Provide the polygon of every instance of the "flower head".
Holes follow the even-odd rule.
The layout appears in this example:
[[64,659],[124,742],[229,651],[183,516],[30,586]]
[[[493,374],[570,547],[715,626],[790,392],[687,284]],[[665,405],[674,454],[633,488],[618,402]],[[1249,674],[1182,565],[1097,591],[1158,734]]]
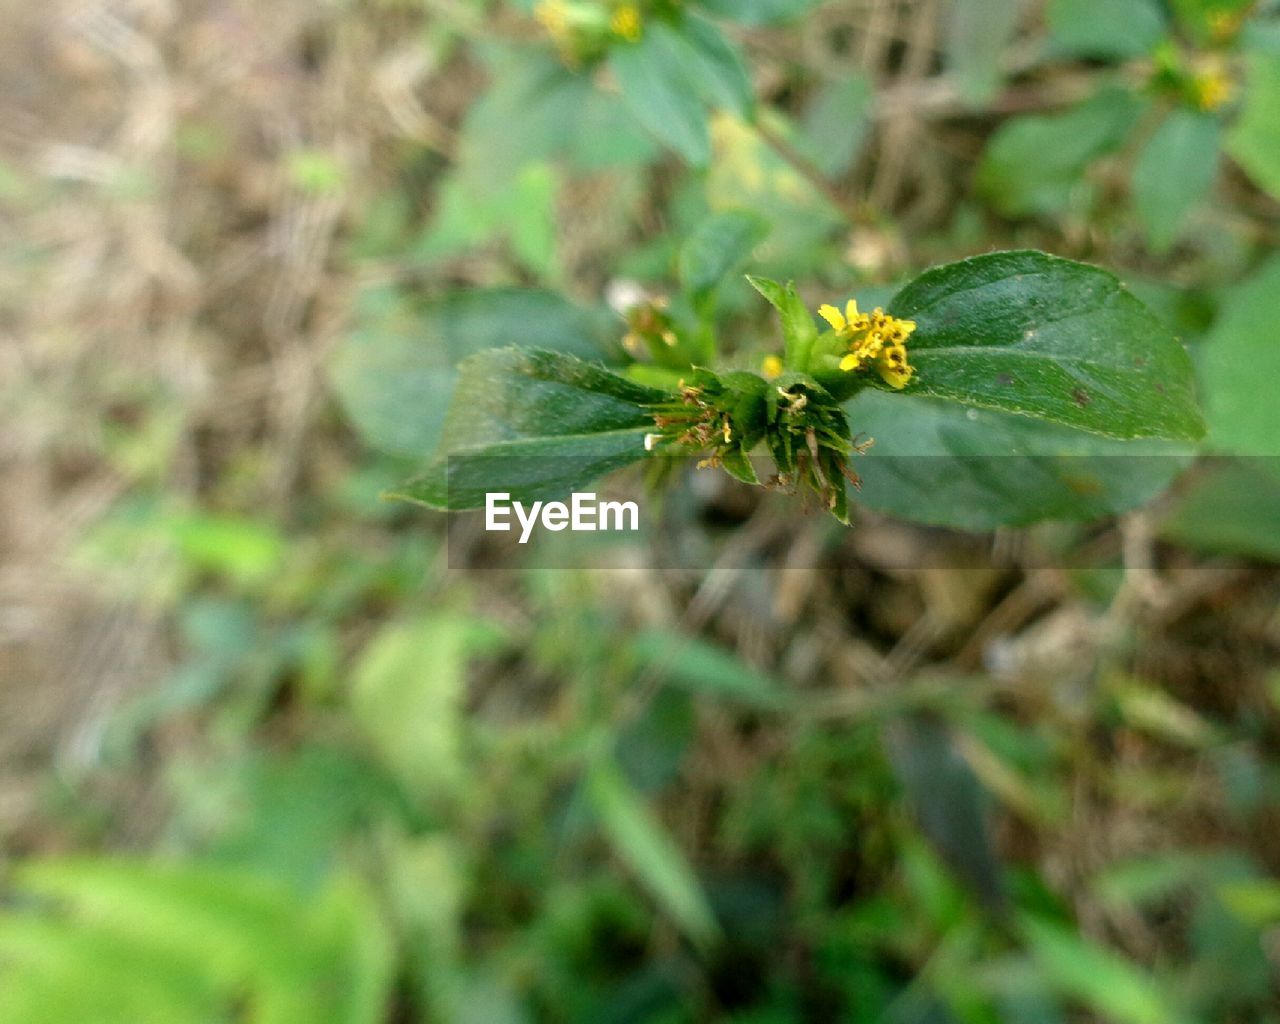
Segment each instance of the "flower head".
[[1217,110],[1230,101],[1234,92],[1234,86],[1226,71],[1220,67],[1210,67],[1192,76],[1189,86],[1193,101],[1202,111],[1211,112]]
[[[841,402],[814,380],[800,377],[786,386],[740,370],[721,374],[698,368],[687,381],[682,379],[673,395],[650,406],[655,428],[644,436],[644,451],[661,456],[699,456],[698,468],[721,467],[744,482],[812,491],[839,520],[848,522],[846,482],[857,486],[859,479],[849,464],[852,457],[865,451],[868,443],[853,438]],[[777,472],[772,478],[762,482],[750,458],[756,450],[767,452]]]
[[617,7],[613,12],[610,19],[610,30],[619,37],[629,42],[637,42],[642,34],[642,22],[639,10],[634,4],[625,3]]
[[764,357],[761,366],[761,373],[766,379],[771,380],[781,375],[784,369],[784,365],[782,360],[778,355],[771,354]]
[[847,352],[839,362],[840,371],[851,372],[873,364],[883,380],[895,389],[901,389],[909,382],[914,372],[907,360],[906,341],[916,327],[915,321],[895,318],[877,306],[871,313],[859,313],[855,299],[849,299],[843,313],[834,306],[825,303],[817,312],[847,344]]

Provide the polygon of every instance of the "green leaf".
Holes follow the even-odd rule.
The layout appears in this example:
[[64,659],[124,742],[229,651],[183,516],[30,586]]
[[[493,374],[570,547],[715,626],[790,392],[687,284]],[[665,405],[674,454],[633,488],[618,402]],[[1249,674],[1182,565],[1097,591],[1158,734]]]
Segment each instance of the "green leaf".
[[947,63],[957,78],[962,96],[972,104],[986,103],[995,95],[1002,83],[1002,55],[1012,36],[1024,7],[1023,0],[951,0],[947,37]]
[[824,0],[697,0],[698,6],[719,18],[749,25],[767,24],[797,18]]
[[1280,923],[1280,882],[1269,878],[1229,883],[1220,887],[1219,895],[1224,904],[1237,918],[1253,927],[1264,928]]
[[1167,22],[1157,0],[1051,0],[1048,10],[1048,20],[1051,36],[1056,46],[1067,53],[1083,57],[1120,59],[1141,56],[1150,52],[1167,32]]
[[857,504],[909,520],[978,531],[1050,520],[1090,520],[1126,511],[1158,495],[1192,461],[1189,446],[1163,441],[1120,441],[1028,417],[928,398],[865,390],[846,406],[854,433],[875,439],[867,454],[852,463],[863,482],[854,499]]
[[589,75],[575,73],[550,54],[531,47],[493,47],[486,61],[492,82],[468,109],[459,138],[457,174],[481,202],[498,202],[510,183],[529,162],[566,155],[578,166],[588,169],[641,163],[652,158],[656,148],[617,96],[594,87]]
[[803,121],[804,138],[797,140],[814,163],[826,176],[835,177],[847,171],[860,150],[866,137],[870,122],[868,114],[872,97],[872,84],[865,75],[856,74],[832,81],[820,89],[806,109]]
[[1194,551],[1242,556],[1280,563],[1280,464],[1274,459],[1249,459],[1208,468],[1180,498],[1161,527],[1162,536]]
[[654,674],[663,684],[682,687],[694,693],[737,700],[749,704],[769,708],[784,704],[784,696],[776,679],[753,669],[731,653],[710,643],[664,630],[643,631],[633,638],[631,647],[644,671]]
[[521,502],[559,497],[606,473],[644,458],[644,436],[655,424],[647,405],[670,397],[665,392],[643,386],[573,356],[548,351],[509,348],[480,353],[459,366],[461,375],[445,425],[439,453],[422,475],[393,495],[437,508],[462,509],[484,506],[487,493],[502,490]]
[[703,220],[682,245],[678,258],[677,271],[680,281],[695,302],[703,300],[720,285],[725,278],[746,260],[767,234],[767,224],[754,213],[741,210],[731,210],[713,214]]
[[587,797],[617,855],[632,869],[665,910],[691,940],[706,947],[719,936],[719,928],[698,881],[678,845],[626,781],[612,761],[601,761],[592,766],[584,782]]
[[689,13],[679,22],[678,31],[686,50],[687,68],[698,84],[699,94],[711,105],[728,111],[741,118],[749,118],[754,104],[752,86],[741,53],[711,22]]
[[612,47],[609,57],[609,66],[620,87],[624,101],[644,127],[697,168],[704,166],[710,160],[711,151],[706,112],[701,98],[705,83],[689,65],[689,48],[673,28],[662,22],[647,23],[642,39],[637,43]]
[[1164,691],[1141,680],[1120,677],[1108,681],[1107,689],[1121,720],[1131,728],[1148,734],[1163,742],[1195,749],[1206,748],[1222,742],[1224,737],[1221,730],[1191,707],[1177,700]]
[[586,77],[573,74],[551,55],[528,47],[520,49],[495,49],[489,62],[493,78],[491,87],[480,94],[468,109],[460,134],[458,164],[473,193],[484,199],[497,197],[527,163],[556,155],[571,143],[577,115],[592,89]]
[[922,832],[936,852],[988,909],[999,910],[1007,903],[1001,866],[996,855],[987,816],[988,802],[979,781],[958,749],[947,725],[931,715],[907,715],[891,723],[884,737],[892,769],[909,800]]
[[634,167],[640,170],[658,154],[659,150],[652,137],[637,121],[619,95],[596,88],[588,88],[583,95],[581,104],[575,114],[566,152],[572,165],[587,171],[619,167]]
[[1227,139],[1227,151],[1255,182],[1274,197],[1280,198],[1280,53],[1259,52],[1250,53],[1248,58],[1243,107]]
[[553,280],[561,276],[556,240],[555,206],[559,187],[559,171],[548,161],[523,163],[510,179],[488,192],[481,188],[479,180],[459,166],[442,182],[438,207],[429,227],[410,249],[410,258],[419,264],[430,265],[499,240],[506,242],[514,259],[540,279]]
[[909,341],[910,359],[918,371],[911,391],[1040,418],[1118,438],[1157,437],[1194,440],[1203,434],[1203,424],[1195,403],[1191,361],[1180,343],[1110,272],[1030,250],[989,254],[933,268],[906,286],[888,305],[893,315],[913,320],[919,325]]
[[1073,206],[1086,208],[1091,202],[1090,184],[1083,178],[1086,167],[1096,158],[1117,148],[1127,136],[1140,111],[1141,104],[1127,89],[1109,88],[1064,113],[1017,117],[1005,123],[994,135],[984,153],[976,178],[976,187],[1000,213],[1013,217],[1036,215],[1057,215]]
[[1212,115],[1179,107],[1165,119],[1145,147],[1134,169],[1133,190],[1137,212],[1153,248],[1158,253],[1166,252],[1181,235],[1188,216],[1208,192],[1216,176],[1221,130],[1219,120]]
[[1276,297],[1280,294],[1280,257],[1274,257],[1245,282],[1225,295],[1217,321],[1199,349],[1210,445],[1217,451],[1238,455],[1280,455],[1280,407],[1275,400],[1274,382],[1280,378],[1280,339],[1275,320]]
[[269,524],[258,520],[197,513],[191,513],[164,518],[163,526],[184,560],[193,566],[226,577],[242,587],[251,587],[273,577],[278,573],[287,549],[286,539]]
[[784,286],[771,279],[749,275],[747,279],[755,289],[769,301],[779,312],[784,336],[785,352],[784,361],[787,367],[802,372],[807,366],[809,353],[818,336],[818,332],[814,319],[800,298],[792,281]]
[[584,357],[599,356],[607,342],[608,326],[598,312],[576,306],[551,292],[510,288],[457,291],[419,309],[399,290],[381,287],[359,296],[356,330],[336,351],[329,366],[331,380],[344,409],[367,443],[389,453],[426,459],[437,446],[458,375],[456,363],[480,351],[514,344],[573,353]]
[[[384,1016],[392,963],[385,933],[365,892],[355,884],[338,879],[306,899],[270,878],[223,867],[89,860],[74,862],[40,862],[25,866],[17,877],[22,890],[57,899],[72,911],[41,929],[21,926],[25,918],[0,917],[0,951],[6,954],[4,985],[0,985],[0,1008],[10,1024],[42,1024],[47,1020],[112,1021],[97,1008],[104,994],[91,987],[101,957],[121,968],[104,988],[109,1004],[150,1006],[152,1016],[120,1019],[210,1020],[209,993],[217,993],[222,1011],[234,1001],[243,1005],[245,1017],[261,1024],[288,1024],[305,1019],[320,1024],[373,1024]],[[23,1017],[11,1012],[15,996],[20,1007],[25,986],[35,986],[36,993],[51,980],[58,1000],[69,1009],[79,1003],[86,1011],[51,1017],[49,1002],[30,1001],[38,1016]],[[26,964],[14,972],[7,956],[15,951]],[[166,1004],[180,1012],[172,1017],[162,1011]]]
[[1092,1010],[1120,1024],[1175,1024],[1185,1018],[1163,996],[1160,988],[1154,980],[1116,954],[1097,946],[1062,926],[1027,916],[1021,922],[1032,954],[1053,985],[1063,995],[1077,1000]]
[[395,623],[382,627],[361,652],[352,672],[350,699],[356,720],[371,739],[381,758],[413,794],[427,799],[456,792],[463,777],[461,742],[461,717],[466,665],[465,654],[466,622],[439,616],[418,623]]

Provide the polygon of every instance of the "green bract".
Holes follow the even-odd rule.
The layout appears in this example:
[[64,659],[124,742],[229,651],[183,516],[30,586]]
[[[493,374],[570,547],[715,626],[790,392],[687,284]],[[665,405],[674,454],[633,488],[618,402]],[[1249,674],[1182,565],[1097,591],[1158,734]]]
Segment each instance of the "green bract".
[[[989,254],[930,269],[900,290],[871,320],[910,328],[904,344],[913,370],[909,375],[875,374],[841,351],[865,344],[831,309],[823,312],[840,329],[821,332],[795,287],[756,277],[749,280],[780,312],[783,356],[772,379],[748,371],[689,366],[681,372],[640,362],[618,372],[568,353],[510,347],[480,352],[464,360],[436,456],[398,495],[446,510],[479,507],[497,483],[520,501],[555,498],[619,467],[648,458],[689,454],[750,484],[763,482],[749,456],[767,456],[774,468],[765,483],[815,492],[836,517],[847,522],[846,481],[859,482],[851,461],[867,448],[868,432],[880,435],[884,454],[930,460],[895,471],[893,484],[878,473],[871,503],[917,519],[980,527],[1052,517],[1087,518],[1136,504],[1163,486],[1183,464],[1186,446],[1124,443],[1132,439],[1197,440],[1204,430],[1193,392],[1191,361],[1178,340],[1110,272],[1032,250]],[[704,311],[721,273],[741,249],[721,264],[704,247],[716,237],[750,238],[750,222],[724,221],[685,253],[681,274]],[[1169,456],[1142,464],[1106,460],[1116,455]],[[1017,457],[977,468],[959,459]],[[882,392],[873,403],[849,401],[868,388]],[[674,352],[691,350],[671,333],[665,343]]]

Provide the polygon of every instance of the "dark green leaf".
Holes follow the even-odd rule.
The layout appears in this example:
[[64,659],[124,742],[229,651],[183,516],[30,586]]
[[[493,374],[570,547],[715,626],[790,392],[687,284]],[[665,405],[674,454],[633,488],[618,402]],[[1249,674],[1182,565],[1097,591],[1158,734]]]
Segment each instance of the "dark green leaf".
[[957,749],[948,727],[936,718],[924,715],[907,717],[893,723],[885,736],[892,766],[916,814],[922,832],[941,857],[990,909],[1001,909],[1006,901],[1001,868],[994,849],[987,820],[985,795],[975,775]]
[[1195,439],[1203,434],[1203,423],[1196,407],[1190,359],[1180,343],[1112,274],[1098,268],[1031,251],[988,254],[931,269],[906,286],[889,304],[893,315],[914,320],[919,325],[909,342],[911,360],[918,370],[911,391],[995,409],[1035,416],[1113,437]]
[[1188,216],[1211,188],[1217,170],[1221,129],[1219,121],[1211,115],[1183,108],[1173,111],[1159,127],[1145,148],[1134,169],[1133,189],[1136,208],[1154,250],[1159,253],[1167,251],[1181,234]]
[[489,492],[502,491],[523,502],[558,497],[606,473],[644,458],[644,434],[654,426],[647,404],[669,397],[663,392],[634,383],[599,366],[556,352],[508,348],[481,353],[463,362],[461,376],[446,421],[439,454],[420,477],[408,483],[395,495],[439,508],[461,509],[481,507]]
[[970,530],[986,530],[1047,520],[1089,520],[1131,509],[1160,493],[1192,460],[1188,447],[1161,441],[1118,441],[1037,419],[926,398],[866,390],[846,407],[853,432],[875,439],[867,454],[853,461],[863,485],[853,498],[856,504],[911,520]]

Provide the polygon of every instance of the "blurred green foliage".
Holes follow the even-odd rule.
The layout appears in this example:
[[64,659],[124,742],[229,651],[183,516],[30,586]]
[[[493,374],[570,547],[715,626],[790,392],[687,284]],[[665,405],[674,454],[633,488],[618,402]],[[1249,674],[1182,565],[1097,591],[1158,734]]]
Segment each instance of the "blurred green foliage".
[[[1274,2],[1114,0],[949,3],[917,76],[896,92],[852,58],[865,5],[807,0],[712,0],[637,4],[638,34],[614,18],[623,4],[440,3],[403,40],[458,76],[465,101],[441,112],[454,146],[390,146],[379,172],[297,145],[279,163],[289,187],[319,202],[358,185],[371,193],[340,239],[354,298],[327,368],[334,409],[297,501],[284,511],[243,498],[258,466],[252,431],[211,480],[179,490],[167,473],[185,410],[170,395],[106,432],[103,455],[132,487],[84,536],[73,561],[105,593],[171,623],[173,669],[109,711],[88,768],[50,770],[45,839],[0,862],[0,1020],[7,1024],[174,1022],[454,1022],[1003,1024],[1280,1022],[1275,817],[1280,801],[1274,575],[1251,591],[1246,573],[1280,561],[1280,477],[1270,459],[1280,436],[1277,231],[1280,188],[1280,10]],[[718,341],[727,364],[755,372],[776,331],[742,270],[796,282],[792,327],[834,295],[883,302],[929,264],[1028,245],[1113,267],[1153,312],[1132,316],[1187,341],[1210,431],[1205,442],[1124,441],[962,400],[864,390],[847,407],[856,430],[874,436],[848,531],[766,505],[817,548],[799,598],[794,567],[730,511],[705,512],[695,485],[676,482],[664,500],[689,542],[720,552],[719,568],[657,587],[646,573],[452,566],[440,522],[379,497],[419,470],[450,431],[461,437],[511,409],[467,388],[475,366],[495,375],[516,345],[636,370],[627,394],[644,396]],[[893,540],[869,513],[1000,534],[1079,556],[1080,567],[989,579],[976,571],[950,590],[930,571],[910,580],[874,560]],[[1123,614],[1134,585],[1106,519],[1156,497],[1187,473],[1164,505],[1131,521],[1157,537],[1179,588],[1145,618]],[[931,214],[877,180],[894,152],[885,137],[914,122],[910,144],[946,153],[955,191]],[[638,441],[611,370],[594,367],[558,428],[596,419]],[[1044,668],[1018,660],[1024,634],[1051,650],[1081,617],[1092,632]],[[345,29],[413,6],[368,2],[316,9]],[[218,162],[229,152],[191,128],[187,159]],[[619,285],[639,294],[644,323],[607,308]],[[565,209],[594,197],[588,232],[567,238]],[[1098,342],[1087,315],[1064,332],[1066,347]],[[636,354],[623,341],[650,328],[660,342]],[[1144,396],[1120,393],[1113,413],[1122,423]],[[809,60],[816,39],[835,40],[837,59]],[[0,193],[34,188],[4,166]],[[593,452],[609,469],[631,450]]]

